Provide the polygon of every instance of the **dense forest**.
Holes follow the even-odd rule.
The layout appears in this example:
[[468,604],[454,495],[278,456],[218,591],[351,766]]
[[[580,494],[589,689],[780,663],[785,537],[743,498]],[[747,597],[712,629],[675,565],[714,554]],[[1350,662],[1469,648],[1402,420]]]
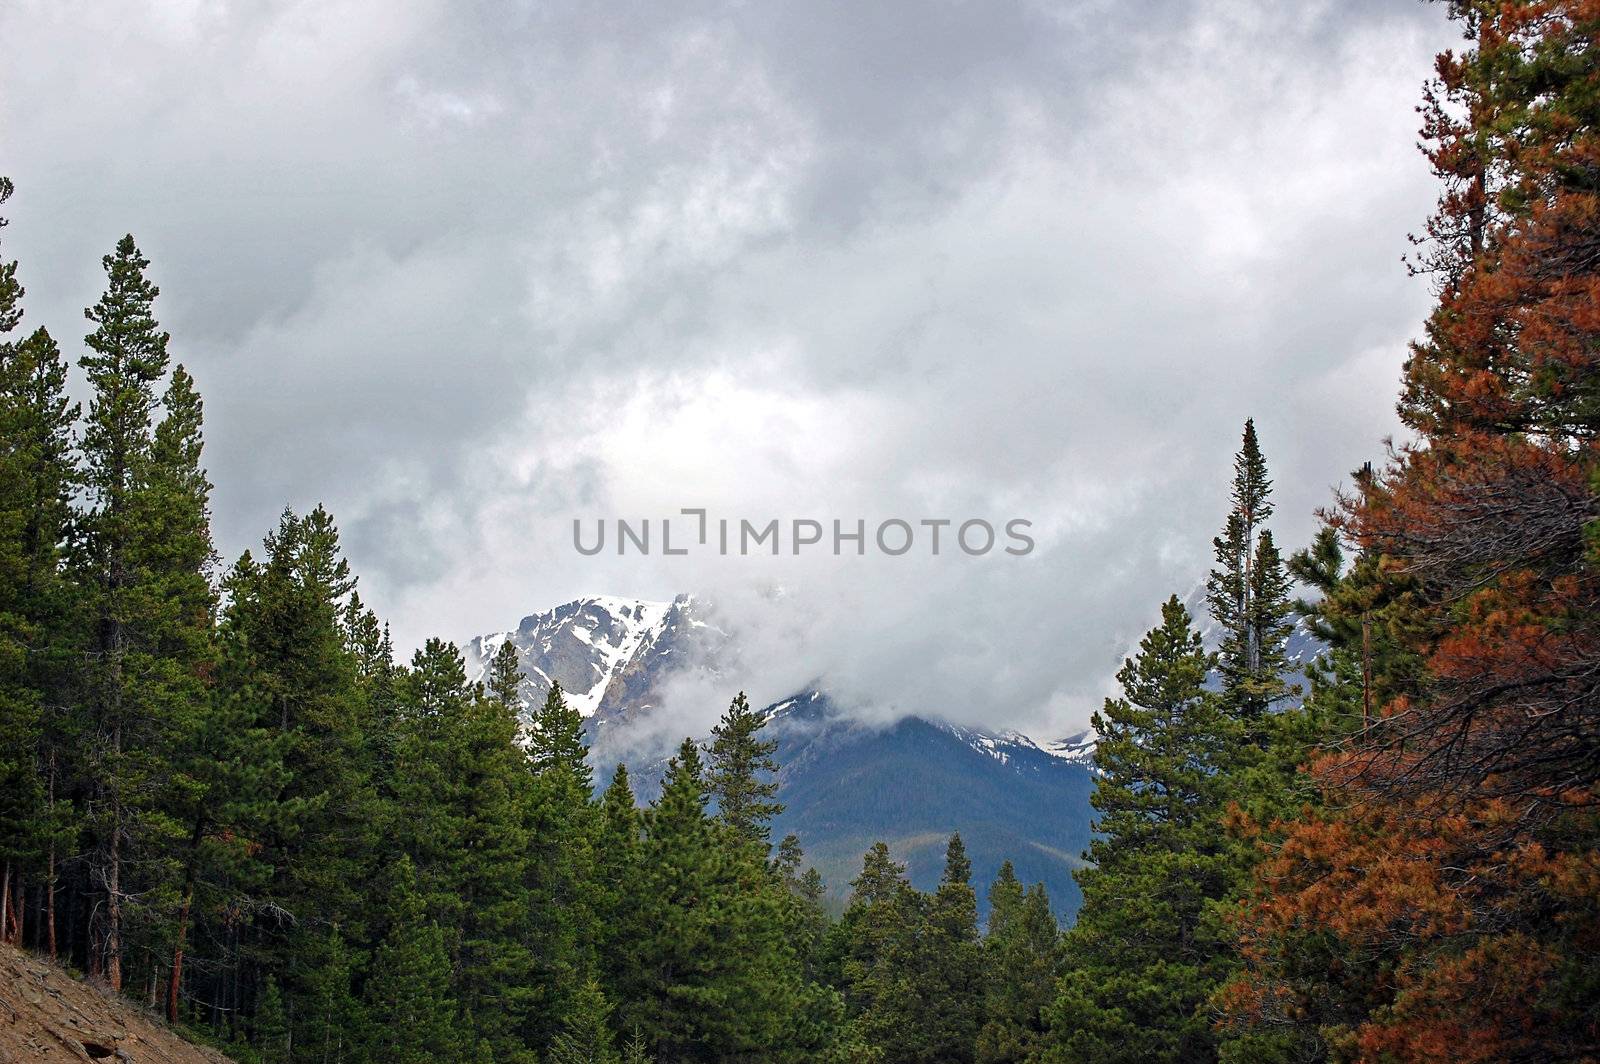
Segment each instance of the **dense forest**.
[[[656,802],[639,808],[625,768],[593,780],[581,720],[558,688],[525,710],[509,642],[482,682],[469,682],[457,647],[435,639],[400,664],[382,621],[363,604],[328,512],[285,513],[260,546],[224,568],[212,546],[201,398],[158,323],[148,262],[128,236],[104,259],[106,282],[76,362],[87,406],[70,401],[70,359],[46,329],[24,330],[18,263],[0,263],[0,938],[60,959],[245,1062],[837,1062],[1600,1061],[1600,269],[1600,0],[1452,0],[1465,47],[1442,55],[1421,104],[1423,146],[1442,189],[1412,267],[1433,281],[1438,301],[1406,363],[1398,409],[1410,435],[1330,503],[1314,543],[1290,552],[1273,540],[1271,476],[1253,425],[1246,423],[1206,590],[1215,649],[1176,595],[1117,675],[1122,692],[1095,715],[1098,819],[1075,926],[1059,930],[1046,894],[1002,868],[983,921],[961,838],[952,836],[938,889],[916,891],[884,844],[866,853],[842,915],[833,916],[795,838],[770,838],[779,803],[763,715],[737,696],[705,742],[683,741]],[[1327,647],[1303,679],[1290,675],[1284,644],[1298,622]]]

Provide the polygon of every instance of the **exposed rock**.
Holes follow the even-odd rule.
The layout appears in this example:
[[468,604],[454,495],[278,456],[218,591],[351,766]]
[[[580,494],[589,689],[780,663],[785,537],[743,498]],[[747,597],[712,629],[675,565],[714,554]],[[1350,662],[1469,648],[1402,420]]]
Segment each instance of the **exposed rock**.
[[125,1064],[229,1064],[229,1057],[184,1040],[161,1021],[125,999],[80,980],[45,960],[0,944],[0,1064],[30,1064],[60,1061],[113,1061]]

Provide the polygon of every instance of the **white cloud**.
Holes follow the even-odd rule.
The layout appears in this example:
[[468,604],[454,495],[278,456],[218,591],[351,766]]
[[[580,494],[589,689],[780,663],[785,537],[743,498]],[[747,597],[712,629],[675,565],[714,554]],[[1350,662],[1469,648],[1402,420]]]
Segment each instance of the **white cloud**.
[[[408,642],[505,628],[520,615],[584,593],[711,595],[753,633],[740,681],[765,698],[823,673],[839,695],[887,715],[913,710],[1045,730],[1080,726],[1162,598],[1203,573],[1240,422],[1256,415],[1279,483],[1281,540],[1303,543],[1328,489],[1393,430],[1393,382],[1428,295],[1398,263],[1433,194],[1413,145],[1417,88],[1450,32],[1438,10],[1338,4],[1114,5],[696,5],[639,9],[389,2],[97,5],[25,2],[0,8],[0,138],[18,186],[6,248],[22,260],[31,317],[69,341],[98,290],[97,257],[130,228],[154,259],[164,320],[205,391],[220,543],[234,553],[264,532],[283,503],[331,505],[369,596]],[[695,504],[749,518],[1030,517],[1040,546],[1028,559],[579,558],[569,544],[571,517],[658,517]],[[680,696],[684,713],[727,702],[697,691]]]

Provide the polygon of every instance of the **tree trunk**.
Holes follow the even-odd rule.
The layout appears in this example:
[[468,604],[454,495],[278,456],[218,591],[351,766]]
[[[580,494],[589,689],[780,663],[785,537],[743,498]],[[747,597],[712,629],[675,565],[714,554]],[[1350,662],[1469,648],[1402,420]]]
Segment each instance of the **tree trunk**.
[[1371,628],[1369,615],[1363,611],[1362,620],[1362,692],[1363,714],[1363,738],[1371,727],[1373,672],[1371,654]]
[[120,870],[121,854],[120,850],[121,818],[120,809],[113,813],[108,865],[106,872],[107,906],[107,927],[103,946],[105,957],[105,978],[113,991],[122,990],[122,924]]
[[51,961],[58,960],[58,952],[55,904],[56,900],[56,842],[54,829],[55,785],[55,752],[52,748],[49,757],[49,798],[50,822],[52,826],[51,840],[48,849],[46,882],[45,883],[45,911],[47,947]]
[[[166,1009],[169,1023],[176,1023],[181,984],[186,936],[194,891],[195,875],[195,859],[192,855],[186,878],[178,919],[168,990]],[[198,824],[195,834],[196,847],[202,830]]]
[[22,877],[19,873],[15,879],[13,887],[15,894],[12,904],[12,919],[11,940],[14,944],[21,945],[24,939],[26,910],[25,903],[26,895]]
[[[121,869],[124,816],[120,790],[113,784],[111,825],[107,868],[105,872],[107,893],[106,978],[112,989],[119,992],[122,988],[122,914]],[[122,660],[124,637],[122,623],[113,616],[110,624],[109,639],[111,658],[110,680],[112,709],[111,747],[113,772],[120,771],[123,740],[123,705]],[[114,587],[121,583],[116,576],[121,566],[113,566]]]
[[8,860],[4,865],[3,879],[0,879],[0,942],[9,942],[10,914],[9,910],[11,894],[11,864]]

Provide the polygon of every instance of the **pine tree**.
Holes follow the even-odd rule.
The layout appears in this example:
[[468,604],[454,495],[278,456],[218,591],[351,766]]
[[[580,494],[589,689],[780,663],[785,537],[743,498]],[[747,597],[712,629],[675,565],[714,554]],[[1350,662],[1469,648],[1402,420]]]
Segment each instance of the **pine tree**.
[[284,776],[255,842],[254,855],[271,869],[267,886],[255,895],[250,911],[256,914],[238,948],[244,958],[275,974],[288,1012],[297,1018],[313,1014],[312,997],[328,991],[322,976],[329,950],[324,928],[339,927],[342,964],[356,963],[348,955],[368,944],[366,927],[380,864],[391,855],[379,851],[380,834],[387,829],[366,737],[366,707],[339,619],[354,585],[344,564],[332,520],[319,508],[303,518],[285,510],[276,529],[265,538],[262,561],[243,555],[227,577],[228,603],[220,629],[225,656],[218,695],[256,707],[256,726],[271,734]]
[[568,705],[558,683],[553,685],[543,704],[535,712],[529,733],[529,763],[534,773],[531,805],[529,902],[535,915],[532,930],[532,949],[537,961],[532,982],[539,1004],[530,1040],[533,1045],[545,1045],[558,1034],[563,1017],[578,1006],[572,994],[596,973],[596,907],[603,903],[596,888],[594,847],[598,812],[592,799],[593,781],[581,715]]
[[642,881],[639,890],[638,938],[628,946],[630,957],[618,995],[624,1011],[619,1018],[642,1032],[647,1044],[670,1059],[696,1041],[701,1028],[702,1012],[685,999],[712,974],[713,959],[728,943],[714,944],[709,906],[716,904],[717,856],[706,811],[707,798],[699,749],[687,738],[670,764],[660,797],[647,812],[639,864]]
[[795,952],[784,939],[786,893],[760,854],[728,837],[705,813],[708,800],[699,750],[693,740],[685,740],[671,764],[662,794],[648,813],[641,855],[641,935],[630,956],[631,984],[620,990],[624,1029],[636,1023],[660,1056],[671,1060],[690,1055],[723,1059],[747,1056],[778,1060],[808,1047],[794,1045],[796,1011],[807,998]]
[[490,663],[486,687],[489,694],[515,713],[522,710],[521,687],[526,677],[521,669],[515,645],[509,637],[500,645]]
[[624,1046],[621,1057],[622,1064],[653,1064],[653,1059],[649,1054],[643,1038],[636,1033],[628,1039]]
[[1294,693],[1283,678],[1288,669],[1286,641],[1291,625],[1290,582],[1265,522],[1272,516],[1271,485],[1252,421],[1247,419],[1241,449],[1235,457],[1230,511],[1222,534],[1214,540],[1217,565],[1206,581],[1209,610],[1222,633],[1218,664],[1223,690],[1235,714],[1246,721],[1258,721],[1273,704]]
[[393,641],[388,627],[362,601],[357,591],[352,588],[343,612],[343,626],[347,650],[354,662],[358,689],[365,703],[361,716],[365,726],[364,744],[374,777],[380,780],[392,780],[395,763],[400,707],[401,666],[396,663]]
[[[159,641],[151,640],[164,659],[163,699],[157,710],[167,719],[168,747],[163,753],[171,792],[163,804],[184,830],[164,857],[168,877],[181,877],[182,884],[146,896],[151,900],[165,898],[168,906],[155,930],[171,955],[167,992],[168,1017],[176,1021],[185,947],[199,865],[221,805],[239,811],[244,789],[257,774],[243,765],[250,752],[229,760],[220,746],[250,736],[233,731],[242,721],[215,722],[209,718],[225,704],[212,698],[207,679],[215,669],[215,594],[210,577],[215,558],[210,531],[210,483],[202,466],[202,405],[192,379],[181,365],[174,368],[161,403],[163,416],[156,428],[139,504],[147,513],[140,523],[146,532],[133,552],[144,578],[142,584],[150,633],[159,633]],[[225,832],[244,826],[229,822]]]
[[739,692],[714,729],[707,778],[707,789],[718,810],[718,819],[736,836],[760,847],[764,858],[770,843],[772,819],[782,813],[783,806],[774,799],[779,787],[775,780],[762,778],[763,773],[775,773],[778,767],[775,757],[777,740],[762,740],[757,737],[767,721],[764,716],[752,711],[744,692]]
[[[72,427],[79,409],[65,397],[65,365],[49,334],[40,328],[19,344],[0,343],[0,732],[9,738],[0,754],[0,858],[6,869],[0,884],[0,939],[20,937],[21,915],[12,900],[12,889],[25,874],[42,878],[47,896],[42,943],[53,955],[56,949],[54,904],[59,853],[71,849],[72,806],[57,799],[69,753],[75,747],[64,708],[71,696],[74,665],[82,640],[74,591],[61,568],[71,517],[70,498],[79,478],[72,452]],[[4,303],[7,286],[15,288],[14,263],[0,273],[0,324],[16,316]]]
[[1042,883],[1024,891],[1009,861],[1005,862],[989,892],[989,920],[984,942],[985,957],[983,1023],[977,1038],[975,1058],[980,1064],[1008,1064],[1032,1060],[1044,1045],[1044,1012],[1053,998],[1059,957],[1059,929]]
[[[1596,1034],[1594,943],[1600,940],[1600,823],[1594,814],[1600,786],[1600,678],[1593,666],[1600,641],[1600,531],[1596,529],[1597,323],[1593,310],[1600,271],[1593,221],[1600,213],[1594,161],[1600,148],[1596,85],[1600,61],[1600,12],[1583,0],[1530,4],[1487,0],[1448,5],[1465,41],[1440,55],[1422,104],[1424,147],[1442,184],[1419,264],[1436,280],[1437,305],[1407,359],[1400,413],[1413,439],[1339,502],[1335,525],[1376,569],[1381,592],[1345,617],[1371,633],[1369,694],[1376,695],[1367,727],[1311,765],[1323,798],[1264,860],[1244,923],[1251,967],[1223,1004],[1262,1036],[1293,1034],[1300,1060],[1322,1053],[1401,1061],[1571,1061],[1593,1056]],[[1384,641],[1392,636],[1403,651],[1400,671],[1387,676]]]
[[971,865],[959,833],[948,840],[945,869],[928,906],[919,969],[922,999],[927,1007],[922,1026],[930,1060],[955,1062],[973,1061],[983,995],[983,961],[977,922],[977,897],[971,885]]
[[822,978],[823,949],[829,923],[824,905],[825,885],[820,873],[813,867],[800,872],[805,857],[797,836],[791,833],[782,839],[773,863],[774,871],[787,890],[790,902],[789,938],[798,953],[808,981],[818,981]]
[[554,682],[542,705],[533,714],[529,737],[529,752],[535,772],[543,774],[558,766],[587,789],[592,787],[592,773],[587,763],[588,748],[583,729],[583,716],[567,703],[559,682]]
[[191,925],[202,928],[217,941],[226,936],[226,924],[245,900],[259,895],[269,884],[272,867],[260,855],[259,843],[286,809],[277,800],[290,780],[284,765],[290,740],[267,725],[268,711],[258,692],[237,670],[248,663],[248,656],[224,643],[219,653],[218,682],[201,709],[199,721],[179,756],[185,786],[173,802],[173,813],[186,828],[186,838],[177,860],[182,876],[174,922],[166,996],[167,1021],[177,1024],[184,988],[186,951],[192,938]]
[[644,903],[641,891],[642,870],[640,864],[643,821],[632,790],[626,766],[619,764],[601,800],[594,845],[593,883],[596,971],[601,984],[613,1000],[621,1000],[621,991],[637,984],[637,977],[628,961],[630,947],[643,933]]
[[830,934],[831,951],[837,958],[838,980],[843,990],[848,1025],[842,1038],[867,1046],[872,1058],[890,1063],[926,1060],[931,1043],[923,1026],[930,1003],[925,1001],[923,941],[927,898],[913,889],[905,877],[905,866],[893,860],[886,845],[880,841],[864,854],[862,872],[852,883],[852,893],[843,917]]
[[254,1028],[250,1042],[254,1045],[256,1054],[263,1064],[288,1064],[291,1052],[291,1033],[282,996],[274,978],[267,976],[254,1019]]
[[[8,263],[0,259],[0,338],[14,331],[22,319],[21,299],[26,292],[17,278],[18,263],[14,260]],[[15,187],[10,177],[0,176],[0,206],[4,205],[14,193]],[[0,230],[9,225],[9,220],[0,215]]]
[[[297,1064],[343,1060],[358,1056],[372,1028],[354,986],[359,958],[355,957],[338,930],[317,934],[311,947],[302,951],[296,959],[300,969],[293,974],[303,988],[291,1009],[290,1060]],[[424,949],[413,955],[417,963],[429,963],[433,960]],[[432,974],[425,970],[421,976]]]
[[1124,696],[1108,700],[1091,722],[1100,738],[1094,757],[1100,777],[1092,802],[1099,814],[1088,856],[1091,866],[1075,873],[1085,900],[1065,943],[1065,971],[1048,1014],[1051,1029],[1045,1059],[1158,1062],[1215,1059],[1215,1036],[1200,1008],[1231,968],[1229,938],[1216,904],[1231,894],[1242,876],[1239,848],[1224,832],[1222,816],[1238,741],[1234,725],[1204,686],[1210,659],[1176,595],[1162,607],[1162,622],[1142,639],[1138,655],[1117,674]]
[[460,1059],[462,1045],[471,1043],[459,1026],[445,932],[427,918],[425,902],[417,890],[410,858],[402,856],[391,870],[385,917],[387,930],[373,957],[372,968],[364,996],[368,1059],[403,1064],[430,1064],[434,1061]]
[[[41,328],[17,344],[5,338],[21,323],[23,289],[17,278],[18,263],[0,261],[0,733],[7,737],[0,760],[0,940],[20,940],[23,930],[23,879],[31,875],[42,879],[47,896],[44,943],[53,955],[56,949],[54,911],[57,853],[67,841],[70,808],[54,800],[64,752],[68,747],[61,707],[67,702],[71,663],[78,641],[70,586],[62,577],[60,562],[70,519],[70,499],[78,478],[72,452],[72,428],[79,411],[65,397],[65,367],[53,339]],[[14,186],[0,176],[0,206],[9,199]]]
[[403,720],[394,787],[397,805],[408,812],[396,835],[418,863],[418,881],[430,915],[446,938],[452,970],[451,989],[474,1024],[469,1036],[503,1061],[529,1058],[527,1024],[540,995],[535,978],[537,944],[530,942],[538,912],[528,885],[534,858],[530,824],[535,785],[517,741],[518,723],[513,710],[466,681],[464,662],[455,646],[433,638],[415,655],[402,694]]
[[174,407],[155,431],[155,385],[167,371],[169,338],[151,315],[158,289],[144,276],[149,264],[128,236],[103,261],[109,279],[105,295],[84,313],[97,327],[85,338],[91,352],[80,361],[94,390],[83,441],[89,508],[84,520],[80,569],[89,588],[97,639],[89,684],[88,821],[94,840],[91,876],[103,902],[91,949],[91,968],[120,989],[129,915],[150,920],[172,886],[169,862],[181,831],[161,811],[165,791],[172,787],[170,755],[190,727],[209,633],[211,597],[204,570],[211,559],[205,497],[209,489],[196,465],[199,448],[199,406],[181,379],[168,391]]
[[623,1058],[614,1047],[614,1039],[607,1023],[612,1009],[598,983],[590,979],[573,995],[572,1006],[563,1018],[562,1026],[545,1057],[546,1064],[621,1064]]
[[526,1045],[528,1016],[537,1005],[537,993],[531,985],[538,961],[530,940],[532,933],[533,894],[529,889],[534,782],[527,774],[525,753],[517,744],[519,722],[514,708],[495,698],[474,698],[463,723],[466,732],[468,760],[464,768],[468,814],[460,842],[470,854],[456,893],[464,904],[459,973],[463,1005],[477,1018],[476,1036],[494,1050],[497,1060],[512,1062],[531,1055]]

